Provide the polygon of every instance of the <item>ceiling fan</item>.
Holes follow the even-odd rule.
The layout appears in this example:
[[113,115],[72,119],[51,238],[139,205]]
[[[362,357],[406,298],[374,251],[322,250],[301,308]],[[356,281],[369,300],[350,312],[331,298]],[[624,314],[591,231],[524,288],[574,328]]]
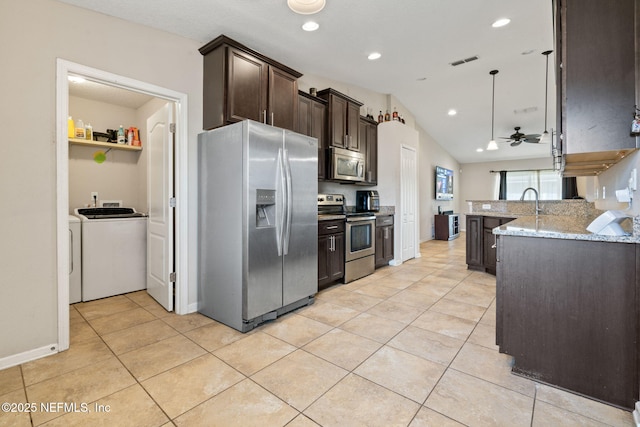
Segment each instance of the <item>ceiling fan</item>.
[[530,143],[539,143],[541,135],[539,134],[524,134],[520,132],[521,127],[516,126],[513,134],[508,137],[501,137],[501,139],[507,139],[511,146],[515,147],[519,145],[523,142]]

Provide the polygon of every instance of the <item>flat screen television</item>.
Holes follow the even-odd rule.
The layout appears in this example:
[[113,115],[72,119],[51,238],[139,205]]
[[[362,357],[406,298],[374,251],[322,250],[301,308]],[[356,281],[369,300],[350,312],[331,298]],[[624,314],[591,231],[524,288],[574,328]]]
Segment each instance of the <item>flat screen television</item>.
[[454,173],[452,170],[448,169],[438,166],[436,166],[435,171],[435,195],[436,200],[453,200],[453,177]]

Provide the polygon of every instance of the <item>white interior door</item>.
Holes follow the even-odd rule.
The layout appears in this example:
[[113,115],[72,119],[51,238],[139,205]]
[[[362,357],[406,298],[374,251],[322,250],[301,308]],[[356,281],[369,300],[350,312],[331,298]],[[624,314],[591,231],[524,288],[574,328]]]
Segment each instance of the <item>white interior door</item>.
[[147,185],[149,214],[147,232],[147,292],[168,311],[174,311],[174,301],[173,282],[170,277],[174,270],[174,209],[170,204],[174,195],[174,136],[170,125],[173,121],[172,103],[168,103],[147,119],[147,140],[146,145],[148,166],[148,174]]
[[401,198],[402,244],[402,261],[414,258],[416,253],[416,214],[417,196],[416,151],[407,147],[401,147]]

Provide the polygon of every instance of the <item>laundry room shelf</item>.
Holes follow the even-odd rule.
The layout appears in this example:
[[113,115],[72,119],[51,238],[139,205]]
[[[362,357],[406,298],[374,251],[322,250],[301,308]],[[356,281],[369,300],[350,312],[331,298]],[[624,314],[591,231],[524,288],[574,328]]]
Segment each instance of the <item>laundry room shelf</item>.
[[121,150],[136,151],[141,151],[143,147],[139,146],[132,146],[120,144],[87,140],[84,139],[68,138],[69,144],[75,145],[79,145],[97,147],[109,148]]

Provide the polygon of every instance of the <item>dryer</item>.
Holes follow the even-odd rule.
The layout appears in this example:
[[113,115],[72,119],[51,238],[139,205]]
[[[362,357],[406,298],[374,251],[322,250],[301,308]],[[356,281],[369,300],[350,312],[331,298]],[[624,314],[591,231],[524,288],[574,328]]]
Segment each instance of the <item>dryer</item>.
[[75,209],[75,214],[81,219],[82,237],[82,301],[88,301],[120,294],[146,289],[146,242],[147,214],[136,212],[134,208],[108,207],[109,208],[81,208]]

